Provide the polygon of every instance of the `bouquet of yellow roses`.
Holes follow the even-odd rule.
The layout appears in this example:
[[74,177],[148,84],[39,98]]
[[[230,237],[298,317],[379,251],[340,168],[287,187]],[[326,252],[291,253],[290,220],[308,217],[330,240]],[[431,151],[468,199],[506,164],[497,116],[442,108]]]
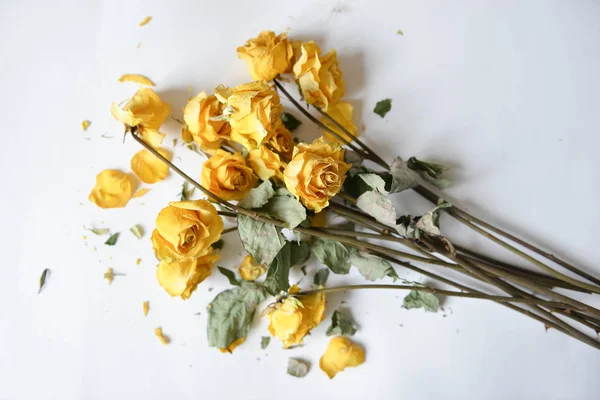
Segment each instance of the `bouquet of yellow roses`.
[[[404,307],[438,311],[440,295],[483,299],[501,304],[599,349],[600,345],[586,330],[600,331],[600,310],[567,295],[563,289],[590,294],[600,294],[600,280],[540,249],[472,215],[445,200],[440,191],[450,183],[442,176],[447,167],[414,158],[405,161],[399,157],[389,164],[359,139],[351,104],[344,101],[344,83],[334,49],[324,55],[316,43],[291,40],[285,35],[266,31],[237,49],[238,56],[247,64],[253,81],[232,88],[220,85],[210,94],[202,92],[189,100],[183,111],[181,138],[188,146],[207,155],[198,182],[172,163],[170,151],[160,147],[166,135],[158,131],[171,110],[151,88],[141,87],[125,104],[112,104],[112,115],[125,126],[125,132],[145,147],[131,158],[131,169],[142,182],[153,184],[165,179],[171,169],[204,194],[206,199],[190,200],[185,185],[179,201],[173,202],[159,212],[151,240],[158,263],[156,280],[170,295],[188,299],[210,273],[219,257],[222,233],[236,230],[247,255],[239,265],[239,279],[233,271],[218,267],[233,286],[219,293],[208,306],[208,345],[230,352],[244,342],[260,305],[272,296],[260,314],[269,318],[269,333],[282,341],[284,348],[301,344],[305,336],[326,318],[325,305],[327,292],[369,288],[405,290]],[[321,369],[331,378],[347,367],[357,366],[365,361],[365,350],[349,338],[357,331],[351,318],[342,310],[334,311],[327,334],[333,336],[320,362]],[[440,213],[446,213],[543,271],[539,272],[505,263],[453,243],[451,236],[440,230]],[[119,171],[107,170],[100,173],[89,198],[101,208],[123,207],[134,194],[132,176]],[[434,205],[422,216],[399,215],[390,196],[405,190],[414,190]],[[297,142],[291,132],[301,123],[289,113],[284,113],[279,94],[283,95],[324,134],[310,143]],[[302,266],[313,253],[324,267],[315,274],[313,290],[304,290],[289,282],[290,269]],[[445,290],[408,281],[399,286],[394,265],[421,273],[457,290]],[[393,283],[328,287],[328,273],[348,274],[353,265],[368,283],[388,279]],[[483,282],[487,288],[478,290],[440,275],[437,270],[452,270]],[[290,359],[289,372],[300,377],[308,371],[301,361]],[[298,100],[285,89],[284,82],[294,82],[300,91]],[[384,115],[391,107],[390,101],[379,102],[374,112]],[[235,220],[237,226],[224,230],[223,218]],[[331,224],[333,215],[344,218],[344,224]],[[569,276],[550,263],[570,270]],[[308,105],[321,117],[311,114]]]

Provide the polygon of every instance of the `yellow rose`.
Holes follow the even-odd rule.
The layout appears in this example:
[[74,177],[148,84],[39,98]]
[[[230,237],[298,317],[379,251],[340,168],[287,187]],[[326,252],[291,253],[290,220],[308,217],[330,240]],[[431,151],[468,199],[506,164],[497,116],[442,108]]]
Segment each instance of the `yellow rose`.
[[207,254],[211,245],[219,240],[223,229],[223,221],[212,204],[205,200],[170,202],[168,207],[161,210],[156,219],[156,228],[153,232],[151,237],[154,251],[158,259],[163,260],[169,263],[175,260],[188,261]]
[[96,176],[96,184],[89,195],[89,200],[101,208],[117,208],[124,207],[132,196],[134,187],[132,179],[130,175],[117,170],[112,170],[108,169],[101,172]]
[[301,54],[298,60],[293,67],[294,74],[298,80],[303,96],[306,102],[327,111],[329,110],[330,106],[334,105],[344,96],[344,82],[338,64],[335,49],[321,57],[321,49],[312,41],[301,44]]
[[283,174],[282,172],[285,167],[285,164],[281,162],[279,155],[264,146],[260,146],[259,148],[250,150],[248,154],[247,161],[255,173],[261,180],[266,181],[273,177],[283,181]]
[[347,367],[355,367],[365,362],[365,353],[362,347],[354,343],[347,337],[338,336],[331,339],[327,348],[320,360],[320,368],[327,374],[330,379],[333,379],[337,373],[342,371]]
[[304,337],[308,332],[319,324],[325,317],[325,295],[321,293],[310,295],[297,298],[289,297],[276,309],[269,313],[269,330],[272,335],[277,337],[282,341],[285,348],[302,343]]
[[284,171],[284,181],[288,190],[308,208],[318,213],[329,204],[329,199],[339,192],[345,179],[345,175],[351,166],[343,161],[344,157],[344,151],[339,144],[329,143],[322,137],[309,144],[299,144],[294,150],[294,154]]
[[227,106],[231,111],[229,123],[232,129],[231,134],[231,139],[236,142],[241,144],[248,149],[257,148],[276,127],[276,123],[280,121],[282,110],[279,97],[276,91],[264,82],[258,81],[241,85],[235,88],[227,99]]
[[[190,100],[184,109],[184,119],[185,123],[184,132],[187,131],[191,137],[200,147],[205,152],[212,154],[219,148],[223,139],[228,139],[230,134],[231,129],[229,123],[223,120],[211,120],[211,118],[222,115],[225,105],[218,99],[216,95],[207,96],[206,92],[202,92]],[[182,137],[187,143],[189,140],[186,133],[182,133]]]
[[266,272],[266,267],[258,263],[254,259],[251,255],[247,255],[243,260],[239,267],[240,276],[245,280],[249,281],[253,281]]
[[238,200],[243,199],[254,186],[258,179],[254,174],[252,168],[246,165],[246,161],[241,154],[237,152],[232,154],[222,150],[218,150],[215,154],[208,159],[203,165],[201,176],[201,181],[202,185],[216,195],[225,200]]
[[[337,127],[337,126],[326,117],[322,117],[321,122],[334,131],[343,138],[350,142],[358,136],[358,129],[353,121],[353,108],[351,104],[347,102],[340,102],[329,108],[328,114],[349,132],[350,132],[352,136],[350,136]],[[324,130],[324,137],[331,142],[345,144],[345,143],[332,134]]]
[[291,61],[294,54],[293,49],[287,38],[287,34],[283,33],[277,36],[271,31],[262,31],[258,37],[248,40],[245,45],[237,48],[237,53],[239,58],[245,61],[254,80],[260,80],[269,81],[281,74],[289,71],[292,66]]
[[127,132],[135,128],[140,137],[155,147],[159,146],[165,135],[157,131],[170,113],[170,107],[167,103],[163,103],[159,96],[150,88],[139,88],[135,94],[122,107],[113,102],[111,112],[114,118],[125,125]]
[[188,299],[200,283],[210,275],[215,262],[219,259],[219,254],[215,252],[209,247],[206,254],[194,259],[188,260],[176,260],[169,262],[162,260],[158,266],[156,276],[159,283],[171,296],[180,296],[183,300]]
[[285,127],[281,121],[279,121],[274,129],[266,139],[266,143],[272,147],[276,152],[282,155],[289,160],[292,156],[295,143],[294,142],[293,137],[289,130]]

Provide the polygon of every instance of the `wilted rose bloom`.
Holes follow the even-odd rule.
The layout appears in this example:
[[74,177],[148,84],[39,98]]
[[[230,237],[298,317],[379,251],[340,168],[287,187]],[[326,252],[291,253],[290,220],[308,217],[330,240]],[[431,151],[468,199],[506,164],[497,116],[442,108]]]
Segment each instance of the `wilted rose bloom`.
[[276,91],[264,82],[257,81],[241,85],[233,89],[227,100],[227,107],[231,111],[229,122],[232,128],[231,135],[231,140],[241,144],[248,149],[258,148],[264,141],[276,128],[282,113],[282,107],[280,103],[280,99]]
[[158,259],[168,264],[176,260],[181,261],[190,261],[207,254],[210,250],[210,246],[219,240],[223,229],[223,221],[212,204],[205,200],[171,202],[168,207],[161,210],[156,219],[156,228],[153,232],[151,237],[154,251]]
[[203,165],[201,176],[201,184],[212,193],[225,200],[242,200],[254,186],[258,179],[254,174],[252,168],[246,165],[246,161],[242,155],[237,152],[232,154],[222,150],[218,150],[215,154],[208,159]]
[[202,92],[190,100],[184,108],[184,120],[186,125],[182,132],[182,137],[185,142],[192,140],[199,145],[202,150],[210,154],[214,154],[216,150],[220,147],[222,140],[229,139],[231,128],[229,124],[226,120],[215,120],[214,118],[222,115],[225,105],[216,95],[212,95],[208,96],[205,92]]
[[237,48],[237,53],[239,58],[245,61],[254,80],[260,80],[269,81],[273,79],[278,75],[289,71],[292,66],[291,61],[294,54],[292,45],[289,43],[286,32],[276,36],[274,32],[270,31],[262,31],[258,37],[248,40],[245,45]]
[[331,339],[327,348],[320,360],[320,368],[328,375],[330,379],[333,379],[337,373],[342,371],[347,367],[355,367],[365,362],[365,353],[363,348],[356,344],[346,337],[340,336]]
[[203,280],[210,276],[215,262],[219,259],[219,254],[215,252],[209,247],[204,255],[190,260],[176,260],[169,262],[165,261],[161,261],[157,268],[156,275],[159,284],[172,296],[179,296],[184,300],[189,298],[192,293]]
[[125,206],[133,194],[134,185],[130,175],[117,170],[108,169],[101,172],[96,176],[96,183],[89,196],[89,200],[101,208],[119,208]]
[[293,70],[301,89],[304,98],[307,103],[320,108],[328,113],[330,107],[336,104],[344,96],[344,82],[338,64],[336,52],[332,50],[325,55],[321,55],[321,50],[312,40],[301,44],[301,54],[298,60],[294,65]]
[[321,293],[311,295],[301,296],[297,299],[289,296],[278,308],[269,313],[269,330],[272,335],[277,337],[282,341],[285,348],[302,343],[304,337],[325,318],[325,295]]
[[111,113],[116,120],[124,124],[128,130],[135,128],[139,136],[155,148],[164,140],[165,135],[157,131],[170,113],[170,106],[162,101],[153,89],[149,88],[139,88],[135,94],[121,107],[117,104],[113,102],[111,109]]
[[269,135],[266,139],[266,143],[273,148],[276,152],[280,154],[287,159],[291,159],[295,143],[294,142],[293,137],[289,130],[284,126],[282,122],[277,122],[275,128]]
[[329,204],[329,199],[339,192],[345,179],[345,175],[351,166],[344,162],[344,151],[339,144],[329,143],[322,137],[309,144],[299,144],[294,150],[294,154],[284,171],[284,179],[287,189],[295,196],[300,199],[306,207],[318,213]]
[[342,141],[328,131],[323,130],[324,137],[328,140],[335,143],[345,144],[346,142],[350,142],[358,136],[358,129],[353,120],[353,108],[351,104],[347,102],[340,102],[329,108],[328,114],[332,118],[347,130],[352,135],[350,136],[338,127],[326,117],[322,117],[321,122],[338,134],[340,136],[347,141]]

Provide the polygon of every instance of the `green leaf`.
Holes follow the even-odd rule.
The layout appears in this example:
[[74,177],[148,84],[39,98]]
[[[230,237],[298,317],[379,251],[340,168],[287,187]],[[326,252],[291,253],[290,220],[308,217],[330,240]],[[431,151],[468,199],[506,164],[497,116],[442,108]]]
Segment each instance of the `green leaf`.
[[393,282],[396,282],[399,278],[399,277],[396,272],[394,268],[392,266],[386,273],[387,276],[391,278],[392,278]]
[[209,305],[207,309],[208,313],[208,325],[207,330],[209,347],[226,348],[239,338],[246,337],[251,326],[257,305],[265,299],[266,295],[264,289],[261,285],[251,282],[242,282],[240,286],[219,293]]
[[373,189],[377,190],[382,193],[387,194],[387,190],[385,189],[386,183],[381,176],[374,173],[369,173],[365,174],[359,174],[358,176]]
[[439,227],[439,210],[445,208],[452,207],[452,204],[448,202],[444,202],[431,210],[425,213],[417,222],[415,226],[418,229],[432,236],[440,236],[441,234]]
[[270,199],[263,209],[271,216],[285,222],[288,229],[293,229],[307,218],[306,210],[298,200],[293,197],[285,195],[279,195]]
[[380,257],[363,252],[353,250],[350,257],[350,263],[357,267],[362,276],[369,281],[379,280],[387,276],[390,270],[394,271],[390,263]]
[[275,192],[270,181],[266,181],[262,183],[262,184],[255,188],[251,189],[247,195],[243,200],[239,202],[239,206],[249,209],[259,208],[263,206],[274,196],[275,196]]
[[291,132],[298,128],[299,124],[300,126],[302,122],[295,118],[292,114],[285,112],[281,114],[281,119],[285,127]]
[[138,240],[142,238],[144,233],[143,228],[139,225],[134,225],[131,229],[130,227],[130,231]]
[[356,332],[356,327],[352,318],[348,314],[344,312],[339,310],[335,310],[332,316],[331,320],[331,324],[327,330],[326,334],[329,336],[335,335],[338,336],[353,336]]
[[270,343],[271,337],[269,336],[262,336],[261,339],[261,349],[263,350],[267,348]]
[[372,190],[364,193],[357,198],[357,207],[373,217],[381,223],[393,226],[396,224],[396,212],[392,201],[384,194],[376,190]]
[[313,283],[317,286],[325,286],[325,284],[328,278],[330,272],[328,268],[323,268],[316,272],[314,276]]
[[261,264],[268,265],[275,259],[281,248],[285,245],[286,241],[278,228],[270,224],[256,220],[246,215],[239,214],[237,219],[238,221],[238,232],[243,246],[246,251],[253,256],[255,260]]
[[310,254],[310,248],[307,242],[296,243],[287,242],[277,255],[273,262],[269,266],[266,277],[264,282],[264,286],[268,293],[275,296],[282,291],[287,291],[290,286],[289,283],[289,274],[290,268],[301,263],[305,262]]
[[292,358],[288,359],[287,373],[292,376],[300,378],[305,376],[308,372],[308,365],[304,361]]
[[112,246],[116,244],[117,241],[119,236],[119,232],[113,234],[106,240],[105,244],[108,245]]
[[218,270],[226,277],[227,277],[230,283],[231,284],[235,286],[240,286],[241,282],[236,277],[235,273],[232,271],[226,268],[219,266],[218,265]]
[[219,239],[217,242],[213,243],[211,247],[215,250],[219,250],[223,248],[224,244],[224,243],[223,239]]
[[348,274],[350,267],[350,261],[349,263],[350,254],[347,248],[342,243],[325,239],[318,238],[313,242],[312,251],[321,262],[329,267],[331,271],[337,274]]
[[405,162],[399,157],[395,158],[390,167],[390,173],[392,177],[392,180],[390,192],[393,193],[397,193],[410,188],[415,187],[418,183],[415,174],[409,168]]
[[51,270],[47,268],[45,269],[44,269],[40,277],[39,284],[38,294],[40,293],[42,289],[46,282],[47,277],[49,276],[50,271]]
[[398,35],[402,35],[403,37],[404,34],[402,30],[398,29],[397,32]]
[[391,109],[391,104],[392,100],[390,99],[385,99],[380,101],[376,104],[376,105],[373,111],[377,114],[381,116],[383,118]]
[[109,233],[109,229],[107,228],[92,228],[88,229],[85,229],[95,234],[96,235],[104,235]]
[[427,311],[433,312],[437,312],[439,308],[439,299],[433,294],[415,290],[411,290],[409,294],[404,298],[403,305],[406,309],[419,308],[423,308]]

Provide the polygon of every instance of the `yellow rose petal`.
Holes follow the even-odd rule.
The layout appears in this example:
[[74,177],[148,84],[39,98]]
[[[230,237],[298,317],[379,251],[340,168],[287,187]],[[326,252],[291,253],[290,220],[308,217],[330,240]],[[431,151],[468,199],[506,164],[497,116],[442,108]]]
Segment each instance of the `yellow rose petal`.
[[[140,180],[146,183],[152,184],[162,180],[169,174],[169,166],[149,151],[147,149],[143,149],[135,154],[131,160],[131,169]],[[158,152],[166,158],[170,160],[171,158],[171,153],[165,149],[158,149]]]
[[190,261],[176,260],[171,262],[161,261],[156,272],[156,276],[159,283],[171,296],[179,296],[184,300],[188,299],[202,281],[211,275],[214,264],[220,256],[218,252],[212,252],[212,248],[209,248],[206,254]]
[[266,272],[266,267],[255,261],[251,255],[247,255],[243,260],[239,267],[240,276],[245,280],[249,281],[253,281]]
[[149,188],[143,188],[139,190],[131,197],[134,198],[139,198],[143,196],[148,193],[151,189]]
[[122,106],[116,103],[112,103],[111,112],[116,120],[122,123],[128,128],[136,127],[139,133],[142,131],[157,131],[170,113],[170,106],[162,101],[159,96],[152,88],[140,87],[132,97]]
[[[329,108],[328,115],[350,132],[351,136],[350,136],[337,127],[334,123],[330,121],[326,117],[322,117],[321,121],[329,128],[331,129],[347,141],[351,141],[358,136],[358,129],[353,120],[353,108],[351,104],[347,102],[340,102]],[[335,143],[345,144],[345,143],[330,133],[324,130],[324,137],[328,140]]]
[[144,316],[148,316],[147,315],[149,311],[149,303],[150,302],[146,301],[144,302],[143,303],[143,310]]
[[356,344],[346,337],[339,336],[331,339],[327,348],[320,360],[320,368],[328,375],[330,379],[333,379],[337,373],[342,371],[347,367],[355,367],[365,362],[365,353],[363,348]]
[[244,337],[236,339],[234,342],[233,342],[226,348],[219,348],[219,351],[222,353],[232,353],[234,349],[243,343],[244,343],[245,339]]
[[151,21],[152,17],[150,16],[146,16],[138,25],[139,27],[143,26],[147,24]]
[[148,78],[144,76],[137,74],[124,74],[119,78],[119,82],[123,83],[124,82],[131,82],[143,85],[150,86],[155,86],[155,84]]
[[154,329],[155,334],[163,345],[166,345],[170,343],[170,338],[164,335],[162,329],[163,328],[158,327]]
[[297,284],[293,284],[288,290],[288,293],[291,294],[295,294],[300,292],[300,288]]
[[131,176],[120,171],[111,169],[100,172],[96,177],[96,184],[89,196],[89,200],[101,208],[119,208],[125,206],[133,194],[133,182]]
[[82,126],[82,130],[85,131],[87,130],[91,123],[89,120],[84,120],[84,122],[83,120],[81,124]]
[[114,277],[113,269],[112,268],[108,268],[104,274],[104,278],[107,279],[109,286],[112,282]]
[[136,265],[139,265],[141,262],[141,258],[137,258],[136,261]]

